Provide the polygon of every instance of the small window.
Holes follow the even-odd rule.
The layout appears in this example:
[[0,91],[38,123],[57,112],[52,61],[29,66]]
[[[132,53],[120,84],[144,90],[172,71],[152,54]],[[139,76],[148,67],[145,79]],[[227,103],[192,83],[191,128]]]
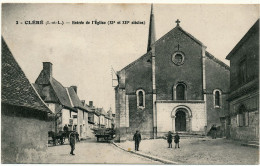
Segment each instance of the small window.
[[139,101],[139,105],[137,106],[144,106],[143,103],[143,92],[141,91],[139,91],[138,95]]
[[137,108],[141,108],[141,109],[145,108],[145,91],[141,89],[140,89],[136,91],[137,99]]
[[215,96],[215,105],[219,107],[220,105],[220,95],[219,91],[216,91]]
[[216,89],[216,90],[213,91],[214,105],[215,108],[220,108],[221,106],[221,93],[222,95],[221,90]]

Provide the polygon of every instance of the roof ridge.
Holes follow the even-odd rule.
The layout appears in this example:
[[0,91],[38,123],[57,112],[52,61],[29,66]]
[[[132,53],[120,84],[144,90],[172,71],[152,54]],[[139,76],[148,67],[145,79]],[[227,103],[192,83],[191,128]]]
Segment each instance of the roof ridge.
[[35,88],[32,84],[31,82],[31,85],[36,94],[43,104],[49,109],[49,113],[52,113],[53,115],[53,113],[42,99],[39,94]]
[[73,103],[70,95],[68,89],[68,87],[65,87],[66,92],[68,96],[70,103],[72,106],[73,107],[74,107],[74,103]]

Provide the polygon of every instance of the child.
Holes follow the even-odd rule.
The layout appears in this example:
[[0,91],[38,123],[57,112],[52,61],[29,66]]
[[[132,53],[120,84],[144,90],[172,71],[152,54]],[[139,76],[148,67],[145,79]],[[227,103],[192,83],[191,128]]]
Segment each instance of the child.
[[172,148],[172,135],[171,131],[169,131],[167,137],[167,141],[169,145],[168,148]]
[[179,146],[179,142],[180,138],[178,134],[178,133],[177,131],[175,137],[174,135],[175,148],[176,150],[177,144],[179,149],[180,147]]

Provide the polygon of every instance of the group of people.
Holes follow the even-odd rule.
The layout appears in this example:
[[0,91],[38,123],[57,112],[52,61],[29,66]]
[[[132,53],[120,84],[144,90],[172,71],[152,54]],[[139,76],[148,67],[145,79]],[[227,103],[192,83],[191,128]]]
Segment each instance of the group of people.
[[[173,136],[171,131],[169,131],[167,137],[167,141],[169,145],[168,148],[172,148],[172,142]],[[175,146],[175,150],[177,147],[180,148],[179,144],[180,140],[180,135],[179,137],[178,133],[177,131],[174,137]]]
[[[135,142],[135,150],[138,151],[139,151],[139,145],[141,141],[141,135],[139,131],[137,130],[133,137],[133,139]],[[167,137],[167,141],[169,145],[168,148],[172,148],[172,144],[173,136],[171,131],[169,131]],[[176,132],[175,137],[174,135],[175,148],[180,148],[179,144],[180,140],[180,135],[179,137],[178,132]]]

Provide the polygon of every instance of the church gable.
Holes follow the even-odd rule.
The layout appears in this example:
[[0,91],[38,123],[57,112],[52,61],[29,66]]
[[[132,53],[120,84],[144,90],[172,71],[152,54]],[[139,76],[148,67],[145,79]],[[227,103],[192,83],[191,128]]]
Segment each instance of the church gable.
[[[144,55],[135,61],[130,64],[120,71],[119,76],[121,76],[120,80],[121,79],[124,79],[123,77],[125,77],[125,87],[127,95],[128,94],[135,94],[135,93],[138,89],[142,89],[146,91],[151,93],[152,89],[151,81],[152,77],[151,63],[151,56],[150,54],[146,54]],[[124,81],[120,81],[123,83]]]
[[228,66],[224,63],[221,61],[217,59],[212,55],[210,53],[206,52],[205,64],[206,82],[206,93],[211,93],[215,90],[213,89],[220,89],[222,92],[227,93],[228,93],[229,89],[229,79],[230,71],[229,66]]
[[176,85],[179,81],[185,84],[187,88],[187,100],[203,100],[202,91],[202,43],[187,33],[181,28],[181,27],[177,26],[156,42],[155,52],[156,60],[156,80],[157,96],[157,100],[174,100],[173,91],[174,85]]

